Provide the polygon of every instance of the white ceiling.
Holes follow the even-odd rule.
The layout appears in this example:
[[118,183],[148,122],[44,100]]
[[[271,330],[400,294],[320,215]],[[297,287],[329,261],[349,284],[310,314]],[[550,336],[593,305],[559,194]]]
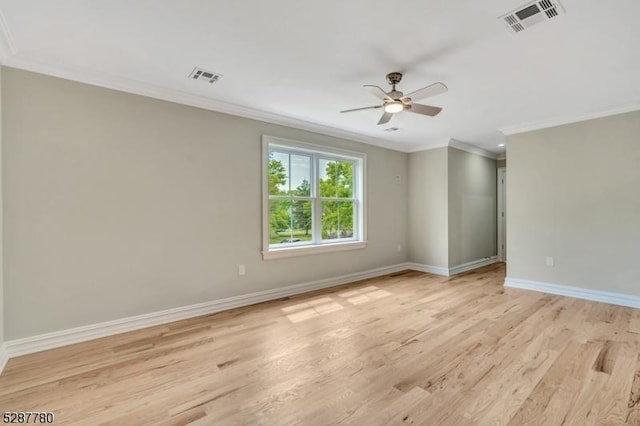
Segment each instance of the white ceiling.
[[[510,33],[497,17],[523,5],[522,0],[407,0],[400,2],[373,0],[327,0],[319,1],[271,0],[219,1],[205,0],[93,0],[0,0],[0,56],[3,64],[67,78],[351,138],[404,151],[413,151],[443,145],[450,138],[500,154],[504,135],[499,129],[531,128],[640,108],[640,0],[561,0],[567,13],[517,34]],[[381,110],[340,114],[339,110],[376,104],[378,100],[360,86],[371,83],[387,88],[385,73],[399,70],[406,74],[398,89],[409,92],[440,80],[449,87],[449,92],[422,102],[445,107],[441,114],[433,118],[406,113],[397,114],[387,126],[376,126]],[[223,74],[219,82],[211,85],[186,78],[196,65]],[[391,125],[402,129],[392,133],[382,131]]]

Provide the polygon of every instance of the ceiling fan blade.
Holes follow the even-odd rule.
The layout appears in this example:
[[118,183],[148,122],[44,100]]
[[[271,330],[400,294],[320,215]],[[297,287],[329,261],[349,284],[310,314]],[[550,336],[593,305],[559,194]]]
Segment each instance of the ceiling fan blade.
[[419,89],[404,96],[403,99],[408,98],[415,101],[416,100],[424,99],[424,98],[438,95],[447,92],[448,89],[447,86],[442,83],[438,82],[420,89]]
[[389,122],[393,115],[393,113],[384,112],[377,124],[377,125],[381,125],[386,123]]
[[441,112],[442,108],[433,106],[418,104],[412,104],[405,107],[405,110],[411,112],[429,116],[435,116]]
[[371,93],[375,96],[382,100],[388,100],[392,101],[395,100],[388,96],[384,90],[378,86],[372,85],[364,85],[363,87],[365,88]]
[[377,106],[372,106],[357,108],[345,110],[340,111],[340,113],[344,113],[358,111],[365,110],[382,108],[382,105],[375,105]]

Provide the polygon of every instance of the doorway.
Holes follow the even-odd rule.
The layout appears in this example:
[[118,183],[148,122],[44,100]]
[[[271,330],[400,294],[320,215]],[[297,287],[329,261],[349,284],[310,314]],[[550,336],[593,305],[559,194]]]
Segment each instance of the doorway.
[[506,188],[507,180],[506,167],[499,167],[497,170],[497,193],[498,205],[497,212],[498,216],[497,221],[498,239],[497,243],[498,249],[498,259],[503,262],[507,261],[506,223],[507,216],[506,205]]

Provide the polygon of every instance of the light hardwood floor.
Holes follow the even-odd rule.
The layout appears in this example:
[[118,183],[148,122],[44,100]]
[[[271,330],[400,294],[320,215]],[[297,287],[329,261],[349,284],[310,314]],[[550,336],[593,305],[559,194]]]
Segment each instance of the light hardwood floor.
[[56,413],[56,424],[199,424],[297,424],[320,425],[337,423],[363,425],[410,424],[438,425],[571,425],[640,424],[640,310],[543,294],[503,288],[504,265],[498,264],[451,278],[415,272],[395,275],[105,338],[10,360],[0,379],[0,411],[48,410]]

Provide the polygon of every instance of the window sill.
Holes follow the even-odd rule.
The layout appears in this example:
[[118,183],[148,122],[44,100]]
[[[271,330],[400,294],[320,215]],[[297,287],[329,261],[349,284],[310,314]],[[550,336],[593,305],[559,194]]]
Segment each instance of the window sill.
[[262,251],[263,260],[269,260],[316,254],[353,250],[366,248],[367,242],[365,241],[358,241],[354,242],[349,242],[298,247],[292,247],[273,249],[266,251]]

